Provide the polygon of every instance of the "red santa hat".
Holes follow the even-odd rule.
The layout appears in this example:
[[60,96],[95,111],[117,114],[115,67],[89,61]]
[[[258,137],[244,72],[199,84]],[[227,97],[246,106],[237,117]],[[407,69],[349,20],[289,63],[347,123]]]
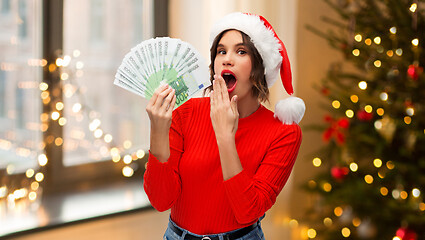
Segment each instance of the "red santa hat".
[[[248,35],[262,58],[265,69],[265,76],[268,87],[272,86],[280,74],[280,76],[284,87],[289,95],[293,95],[292,77],[289,59],[284,45],[268,21],[263,16],[247,13],[236,12],[225,16],[214,24],[211,30],[210,41],[211,46],[216,37],[222,32],[226,30],[233,29],[238,30]],[[275,116],[286,124],[299,123],[304,115],[305,109],[305,104],[300,98],[290,97],[280,101],[276,104],[275,111]]]

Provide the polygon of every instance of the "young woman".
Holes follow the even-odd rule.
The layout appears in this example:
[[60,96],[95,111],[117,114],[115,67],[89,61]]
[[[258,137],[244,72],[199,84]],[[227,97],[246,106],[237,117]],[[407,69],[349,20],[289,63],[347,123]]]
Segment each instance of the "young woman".
[[171,208],[170,222],[164,236],[166,240],[189,239],[265,239],[259,223],[266,211],[272,207],[289,176],[296,158],[301,141],[301,131],[297,123],[301,120],[305,107],[300,99],[276,107],[293,111],[283,111],[277,116],[260,104],[268,99],[268,89],[280,73],[286,90],[292,95],[290,66],[283,44],[265,19],[254,14],[234,13],[225,17],[214,26],[211,35],[211,63],[210,67],[212,84],[208,97],[192,99],[173,111],[175,100],[174,90],[167,86],[159,87],[147,106],[147,111],[151,121],[151,143],[148,164],[144,178],[144,188],[153,206],[161,212]]

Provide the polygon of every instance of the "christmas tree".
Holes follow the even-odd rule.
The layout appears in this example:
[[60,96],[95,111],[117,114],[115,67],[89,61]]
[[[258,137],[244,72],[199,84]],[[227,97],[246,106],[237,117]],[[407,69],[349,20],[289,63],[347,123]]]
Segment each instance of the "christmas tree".
[[341,51],[345,59],[344,63],[333,63],[318,89],[324,96],[324,106],[328,114],[320,124],[309,127],[323,132],[324,147],[314,154],[313,165],[323,170],[306,184],[306,189],[312,193],[314,204],[306,215],[306,221],[310,228],[308,236],[312,238],[327,239],[387,239],[402,240],[425,239],[425,76],[422,71],[425,60],[425,1],[399,0],[324,0],[338,13],[339,19],[322,18],[329,24],[329,30],[316,29],[313,24],[309,29],[327,40],[331,46]]

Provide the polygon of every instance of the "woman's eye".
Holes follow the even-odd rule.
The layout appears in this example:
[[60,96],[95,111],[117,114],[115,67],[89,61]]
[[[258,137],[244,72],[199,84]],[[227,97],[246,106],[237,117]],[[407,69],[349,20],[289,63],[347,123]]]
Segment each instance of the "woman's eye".
[[224,50],[220,50],[219,49],[218,54],[226,54],[226,51]]
[[247,53],[245,50],[238,50],[238,54],[243,55]]

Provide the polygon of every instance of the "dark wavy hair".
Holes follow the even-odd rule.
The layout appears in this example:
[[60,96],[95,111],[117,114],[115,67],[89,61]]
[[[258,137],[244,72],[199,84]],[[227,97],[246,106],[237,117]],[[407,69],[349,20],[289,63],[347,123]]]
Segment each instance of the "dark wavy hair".
[[[269,92],[267,84],[265,77],[265,70],[262,58],[248,35],[238,30],[236,31],[240,32],[243,40],[243,44],[247,47],[248,53],[251,59],[252,67],[250,78],[251,83],[253,84],[252,91],[253,96],[257,97],[261,102],[269,101]],[[221,39],[225,33],[229,31],[235,29],[229,29],[220,33],[214,40],[210,50],[211,62],[209,67],[210,71],[210,80],[212,84],[214,76],[214,63],[217,53],[217,47]],[[212,90],[212,85],[206,89],[205,88],[204,94]]]

